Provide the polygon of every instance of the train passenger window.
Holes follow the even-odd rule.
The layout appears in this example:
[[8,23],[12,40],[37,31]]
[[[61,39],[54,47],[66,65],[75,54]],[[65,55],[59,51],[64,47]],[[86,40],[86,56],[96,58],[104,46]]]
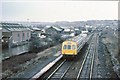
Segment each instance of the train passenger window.
[[74,51],[76,47],[74,46],[76,45],[72,45],[72,48]]
[[65,45],[64,44],[63,49],[66,49],[67,46]]
[[68,49],[71,49],[71,45],[68,45]]

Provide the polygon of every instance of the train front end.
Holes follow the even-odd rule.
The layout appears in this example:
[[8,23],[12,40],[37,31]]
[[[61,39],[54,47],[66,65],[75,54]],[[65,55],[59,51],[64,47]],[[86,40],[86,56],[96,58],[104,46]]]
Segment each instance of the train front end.
[[77,46],[76,42],[70,41],[66,41],[62,43],[62,55],[65,56],[73,56],[77,55]]

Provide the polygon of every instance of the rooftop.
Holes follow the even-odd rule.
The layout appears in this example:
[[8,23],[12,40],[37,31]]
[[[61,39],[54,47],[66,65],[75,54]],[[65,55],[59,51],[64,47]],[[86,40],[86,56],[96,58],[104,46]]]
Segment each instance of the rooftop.
[[0,27],[1,25],[3,29],[4,28],[8,30],[9,31],[23,31],[30,30],[30,29],[26,27],[21,24],[15,23],[0,23]]

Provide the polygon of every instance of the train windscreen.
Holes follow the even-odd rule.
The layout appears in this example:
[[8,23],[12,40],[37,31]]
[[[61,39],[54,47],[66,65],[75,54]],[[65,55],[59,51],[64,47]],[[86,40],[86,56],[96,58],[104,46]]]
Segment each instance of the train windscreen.
[[76,49],[75,45],[72,45],[72,49],[75,50]]
[[66,49],[68,47],[65,45],[64,44],[63,49]]
[[68,49],[71,49],[71,45],[68,45]]

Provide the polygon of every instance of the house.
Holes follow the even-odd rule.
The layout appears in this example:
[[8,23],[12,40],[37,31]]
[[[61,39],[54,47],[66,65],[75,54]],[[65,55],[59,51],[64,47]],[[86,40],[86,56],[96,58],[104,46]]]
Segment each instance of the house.
[[51,36],[52,37],[56,35],[61,35],[61,34],[63,30],[62,28],[53,26],[46,26],[43,31],[44,31],[47,36]]
[[53,42],[55,42],[60,41],[63,30],[62,28],[54,26],[46,26],[44,29],[45,33],[43,34],[47,37],[45,38],[49,38],[47,39]]
[[51,26],[46,26],[45,31],[45,33],[52,34],[56,34],[61,33],[63,29],[59,27]]
[[32,35],[30,36],[35,37],[41,38],[45,38],[47,37],[43,34],[45,34],[44,30],[41,29],[37,27],[34,27],[30,28],[32,31]]
[[0,39],[2,39],[2,25],[0,23]]
[[64,32],[63,30],[62,38],[67,38],[75,36],[75,31],[73,27],[64,27]]
[[63,32],[67,34],[70,34],[75,32],[75,31],[74,27],[65,27]]
[[0,53],[2,50],[2,42],[1,44],[2,38],[2,25],[0,25]]
[[29,28],[32,30],[32,34],[36,34],[36,37],[40,37],[40,36],[42,32],[42,30],[41,29],[36,27],[31,27],[33,28]]
[[82,34],[87,34],[89,32],[87,31],[81,31]]
[[78,35],[82,32],[77,28],[73,29],[75,30],[75,35]]
[[0,25],[0,42],[1,44],[2,36],[2,27]]
[[3,35],[2,39],[3,47],[4,45],[4,44],[9,47],[16,46],[17,45],[21,45],[27,43],[31,37],[31,30],[28,28],[20,24],[16,23],[1,23],[1,24],[3,28],[2,33],[2,37]]

